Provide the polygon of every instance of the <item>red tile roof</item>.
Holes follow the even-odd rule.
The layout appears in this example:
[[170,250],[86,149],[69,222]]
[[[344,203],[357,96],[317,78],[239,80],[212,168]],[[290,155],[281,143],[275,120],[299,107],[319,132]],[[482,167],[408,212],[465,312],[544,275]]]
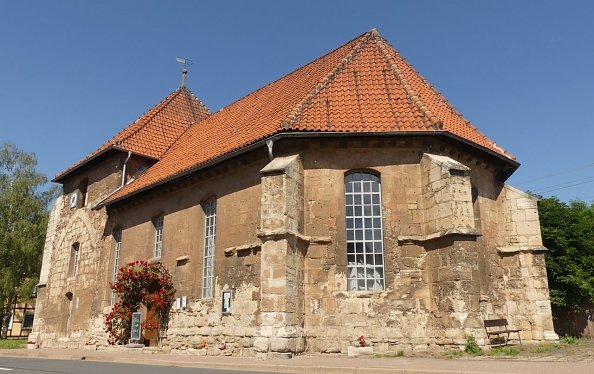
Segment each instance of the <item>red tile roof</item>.
[[152,159],[159,160],[182,134],[186,132],[192,125],[204,119],[210,114],[207,108],[185,87],[180,87],[155,106],[84,159],[55,176],[54,181],[59,181],[69,174],[104,152],[111,149],[131,152]]
[[449,132],[512,160],[512,156],[496,145],[466,120],[377,33],[374,29],[352,40],[331,52],[244,97],[192,127],[166,152],[164,156],[143,175],[123,188],[107,200],[108,204],[177,177],[217,158],[283,131],[330,132],[424,131],[438,131]]

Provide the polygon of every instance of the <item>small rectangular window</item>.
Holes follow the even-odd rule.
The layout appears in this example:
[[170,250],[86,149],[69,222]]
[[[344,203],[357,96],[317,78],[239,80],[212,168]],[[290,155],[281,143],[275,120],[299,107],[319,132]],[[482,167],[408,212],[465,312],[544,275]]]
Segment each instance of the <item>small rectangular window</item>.
[[88,178],[84,178],[79,184],[80,198],[80,200],[78,204],[78,208],[87,206],[88,192]]
[[23,330],[24,329],[30,329],[33,327],[34,315],[32,314],[25,314],[24,317],[22,325]]
[[202,298],[212,298],[214,285],[213,283],[214,275],[215,242],[216,236],[216,198],[212,198],[204,203],[205,224],[204,243],[203,279],[202,294]]
[[72,265],[71,270],[71,276],[73,277],[77,275],[79,266],[80,252],[80,244],[78,243],[74,243],[71,248],[71,261]]
[[162,256],[163,240],[163,224],[164,218],[162,214],[154,219],[155,232],[156,234],[155,238],[154,257],[158,258]]

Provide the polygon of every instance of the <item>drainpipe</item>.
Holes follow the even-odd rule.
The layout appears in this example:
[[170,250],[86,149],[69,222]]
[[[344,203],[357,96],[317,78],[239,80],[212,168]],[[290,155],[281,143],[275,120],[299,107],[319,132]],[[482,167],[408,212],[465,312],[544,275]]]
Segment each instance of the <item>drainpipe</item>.
[[93,209],[95,209],[106,200],[114,194],[124,187],[126,179],[126,173],[127,163],[129,160],[131,156],[132,152],[128,150],[128,154],[123,164],[122,171],[121,182],[120,186],[106,196],[95,204],[93,205]]
[[266,139],[266,143],[268,150],[269,157],[271,161],[274,159],[273,152],[274,139],[268,139],[267,141]]
[[131,151],[128,151],[128,155],[123,164],[122,173],[121,184],[119,188],[117,189],[121,189],[125,184],[126,173],[127,163],[131,156]]

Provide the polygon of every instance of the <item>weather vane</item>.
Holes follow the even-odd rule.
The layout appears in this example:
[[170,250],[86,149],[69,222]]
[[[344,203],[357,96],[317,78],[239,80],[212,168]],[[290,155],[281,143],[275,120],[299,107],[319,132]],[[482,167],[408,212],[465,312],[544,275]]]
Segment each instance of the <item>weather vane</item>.
[[187,65],[191,65],[192,64],[192,60],[186,58],[180,57],[176,57],[176,61],[179,63],[183,64],[182,73],[181,87],[185,87],[186,83],[188,70],[187,69]]

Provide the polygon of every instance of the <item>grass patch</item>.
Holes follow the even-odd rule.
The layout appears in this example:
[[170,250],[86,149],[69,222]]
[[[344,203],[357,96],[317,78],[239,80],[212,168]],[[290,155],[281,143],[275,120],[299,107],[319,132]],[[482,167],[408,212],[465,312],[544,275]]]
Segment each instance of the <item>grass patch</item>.
[[451,350],[444,352],[444,356],[448,357],[446,358],[451,358],[463,356],[465,353],[465,352],[461,350],[457,350],[453,349],[455,350]]
[[516,356],[520,353],[520,349],[513,347],[509,347],[505,346],[507,347],[495,347],[491,349],[488,353],[489,356]]
[[26,344],[27,344],[27,340],[25,339],[7,339],[3,340],[0,340],[0,349],[16,349],[24,347],[22,346]]
[[567,336],[562,336],[560,340],[563,344],[572,345],[572,344],[576,344],[578,343],[578,339],[575,337],[565,335]]
[[536,347],[532,348],[529,352],[535,354],[539,354],[548,353],[555,350],[561,349],[562,347],[560,344],[556,343],[554,344],[542,344]]
[[376,353],[374,356],[377,358],[390,358],[401,357],[405,356],[405,352],[402,350],[398,350],[400,351],[392,352],[380,353]]

